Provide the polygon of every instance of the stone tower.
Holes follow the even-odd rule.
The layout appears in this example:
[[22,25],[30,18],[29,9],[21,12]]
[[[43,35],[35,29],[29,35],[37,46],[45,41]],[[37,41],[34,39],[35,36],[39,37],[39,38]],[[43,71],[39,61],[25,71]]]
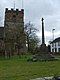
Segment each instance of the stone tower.
[[21,11],[17,9],[15,11],[14,9],[8,10],[8,9],[7,7],[5,11],[5,15],[4,28],[4,34],[5,48],[5,55],[10,55],[14,54],[12,55],[17,54],[21,54],[22,52],[22,55],[25,51],[26,45],[25,47],[26,44],[25,43],[26,39],[25,41],[24,27],[24,9],[21,9]]

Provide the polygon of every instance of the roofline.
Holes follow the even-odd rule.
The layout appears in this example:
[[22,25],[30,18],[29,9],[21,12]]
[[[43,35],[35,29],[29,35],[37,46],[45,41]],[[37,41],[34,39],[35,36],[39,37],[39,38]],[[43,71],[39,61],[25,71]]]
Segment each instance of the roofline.
[[60,42],[60,37],[57,38],[50,42],[50,44],[53,43]]

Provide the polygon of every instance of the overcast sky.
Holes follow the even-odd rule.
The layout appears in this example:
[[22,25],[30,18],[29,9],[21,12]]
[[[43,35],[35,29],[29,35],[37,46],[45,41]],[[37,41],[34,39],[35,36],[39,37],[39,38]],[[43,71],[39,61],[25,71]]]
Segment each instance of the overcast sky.
[[[44,18],[45,32],[46,44],[49,40],[53,39],[52,38],[53,33],[52,35],[52,29],[55,29],[54,34],[55,38],[59,37],[60,35],[60,0],[23,0],[23,7],[25,10],[25,23],[26,23],[30,21],[32,22],[30,23],[33,23],[38,30],[39,28],[39,33],[37,33],[40,38],[41,38],[41,18],[43,17]],[[15,1],[15,8],[21,9],[22,7],[22,0],[5,0],[0,0],[0,26],[2,26],[4,21],[4,14],[5,8],[10,8],[8,9],[14,8],[14,1]]]

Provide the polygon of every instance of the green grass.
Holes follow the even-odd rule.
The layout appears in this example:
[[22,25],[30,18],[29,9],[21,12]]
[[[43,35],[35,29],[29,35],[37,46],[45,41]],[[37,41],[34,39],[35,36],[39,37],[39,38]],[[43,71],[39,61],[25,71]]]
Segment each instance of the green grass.
[[56,75],[54,74],[60,75],[60,61],[56,61],[42,62],[27,62],[26,59],[28,57],[25,56],[20,57],[22,58],[16,57],[11,57],[11,59],[4,59],[0,58],[0,80],[29,80],[33,78],[35,78],[47,76],[51,76]]

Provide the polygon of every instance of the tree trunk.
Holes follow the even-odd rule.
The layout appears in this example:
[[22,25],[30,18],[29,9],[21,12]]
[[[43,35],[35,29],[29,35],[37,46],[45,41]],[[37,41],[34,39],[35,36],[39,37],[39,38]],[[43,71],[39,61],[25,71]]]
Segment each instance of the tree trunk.
[[29,42],[29,36],[27,36],[27,40],[28,50],[28,53],[30,49]]

